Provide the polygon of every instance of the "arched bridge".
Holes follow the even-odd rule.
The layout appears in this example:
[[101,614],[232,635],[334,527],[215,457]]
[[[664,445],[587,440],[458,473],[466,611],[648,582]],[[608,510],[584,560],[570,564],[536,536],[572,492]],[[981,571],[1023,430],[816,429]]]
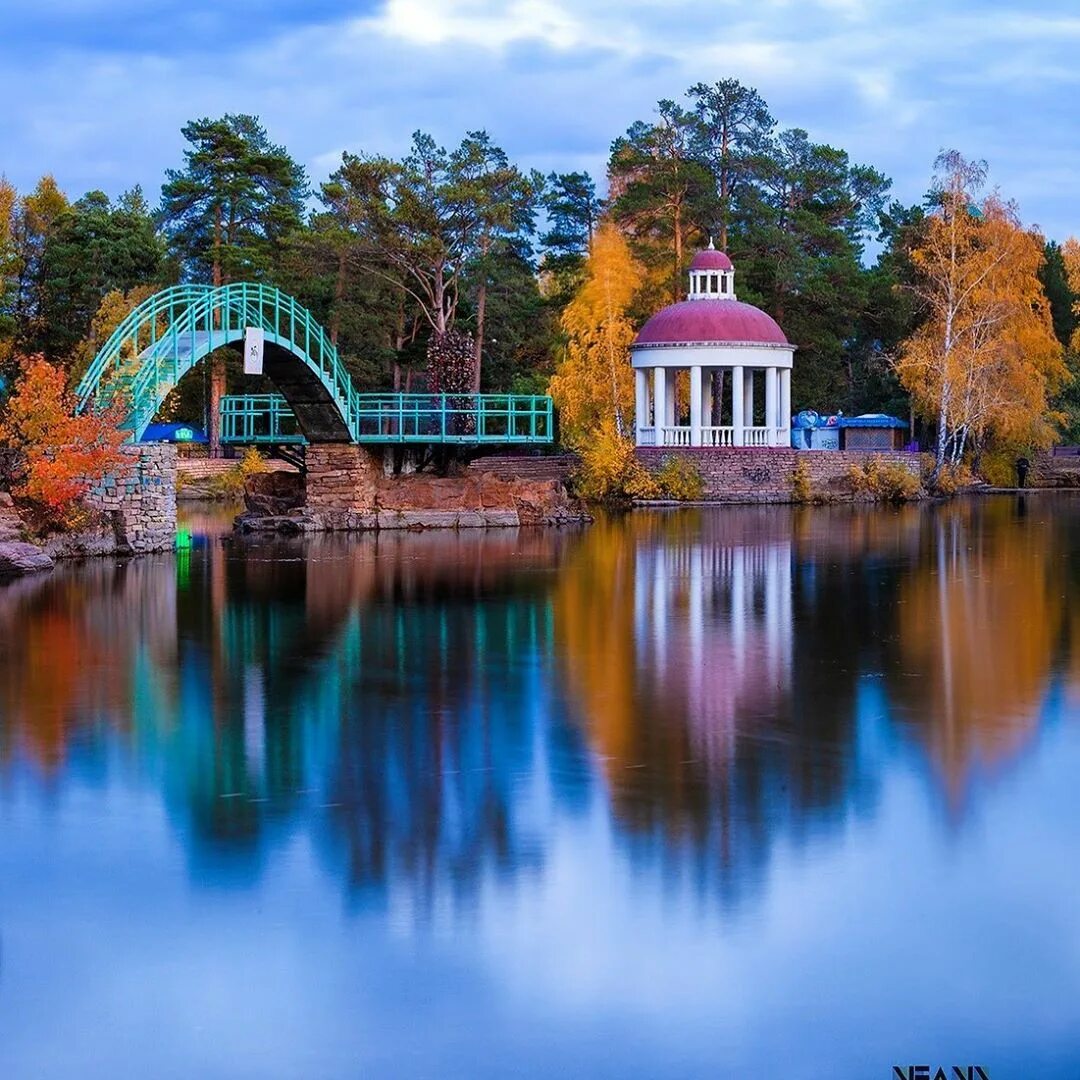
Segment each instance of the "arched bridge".
[[221,402],[222,441],[245,443],[313,442],[318,443],[546,443],[554,439],[551,399],[543,396],[492,394],[463,395],[359,393],[328,334],[306,308],[275,287],[256,283],[237,283],[219,287],[188,285],[170,287],[145,300],[124,319],[102,347],[76,389],[79,411],[122,393],[129,406],[127,425],[138,442],[171,390],[204,357],[223,346],[243,341],[249,327],[263,331],[263,370],[280,393],[224,397]]

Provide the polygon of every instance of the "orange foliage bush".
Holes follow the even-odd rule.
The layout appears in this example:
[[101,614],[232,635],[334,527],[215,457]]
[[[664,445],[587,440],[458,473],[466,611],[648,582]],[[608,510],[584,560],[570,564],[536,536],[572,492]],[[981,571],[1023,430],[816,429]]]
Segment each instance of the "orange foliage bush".
[[76,415],[63,370],[51,364],[40,354],[19,359],[20,374],[0,421],[0,443],[14,449],[22,459],[21,477],[11,493],[26,504],[34,524],[40,530],[77,527],[85,518],[85,510],[80,501],[90,489],[124,461],[119,449],[126,436],[119,426],[124,413],[123,402],[115,402],[105,412]]

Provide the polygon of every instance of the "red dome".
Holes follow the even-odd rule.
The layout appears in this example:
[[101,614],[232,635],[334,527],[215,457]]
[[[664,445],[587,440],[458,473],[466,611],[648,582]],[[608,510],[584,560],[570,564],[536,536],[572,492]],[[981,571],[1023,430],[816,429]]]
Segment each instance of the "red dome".
[[733,264],[727,254],[721,251],[710,248],[698,252],[694,257],[690,265],[690,271],[718,270],[723,271],[729,271],[734,269]]
[[[649,319],[635,339],[634,346],[733,344],[737,343],[779,345],[789,345],[781,328],[769,315],[754,306],[736,300],[703,299],[684,301],[668,306]],[[704,252],[711,255],[720,252]]]

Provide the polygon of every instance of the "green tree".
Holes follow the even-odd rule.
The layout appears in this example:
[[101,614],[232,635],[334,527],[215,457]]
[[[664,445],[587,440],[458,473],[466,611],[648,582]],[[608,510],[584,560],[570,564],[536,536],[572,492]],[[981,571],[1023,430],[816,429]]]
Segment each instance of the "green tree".
[[1080,326],[1080,314],[1077,309],[1080,298],[1071,287],[1064,255],[1061,245],[1051,239],[1045,246],[1045,261],[1039,275],[1050,306],[1055,334],[1063,347],[1068,348],[1072,345],[1077,330]]
[[15,239],[15,217],[18,200],[16,189],[0,174],[0,380],[7,380],[11,373],[7,371],[13,352],[15,332],[15,305],[19,274],[19,262]]
[[775,123],[764,101],[756,90],[745,86],[735,79],[727,78],[712,85],[697,83],[688,92],[697,121],[693,144],[695,155],[710,169],[716,185],[715,238],[721,250],[728,251],[729,232],[736,214],[741,187],[752,182]]
[[342,165],[332,176],[333,193],[350,233],[356,237],[355,257],[367,271],[381,278],[404,295],[400,327],[408,326],[414,309],[429,334],[439,339],[453,328],[463,304],[470,310],[475,328],[471,384],[478,388],[487,300],[494,257],[513,247],[527,252],[534,219],[537,181],[522,174],[484,132],[469,132],[458,147],[450,152],[425,133],[416,132],[409,154],[399,163],[385,158],[344,154]]
[[757,184],[745,195],[745,226],[732,238],[731,249],[740,270],[741,293],[773,314],[801,351],[793,376],[794,407],[833,408],[850,398],[851,384],[847,368],[847,351],[856,334],[858,317],[867,309],[869,281],[862,260],[865,240],[876,234],[890,181],[872,169],[852,164],[845,151],[812,142],[805,131],[793,128],[770,139],[759,159]]
[[1071,377],[1054,399],[1053,407],[1063,418],[1061,426],[1063,440],[1070,444],[1080,443],[1080,355],[1078,333],[1080,329],[1080,293],[1075,289],[1080,283],[1080,263],[1073,272],[1074,282],[1069,274],[1069,256],[1075,262],[1077,249],[1075,241],[1069,241],[1064,248],[1056,242],[1050,241],[1045,246],[1045,260],[1039,275],[1050,307],[1055,334],[1065,350],[1065,362]]
[[[181,130],[187,143],[184,169],[168,171],[161,197],[160,215],[171,248],[189,279],[218,285],[239,280],[258,279],[268,275],[288,236],[301,226],[304,201],[309,191],[304,171],[283,147],[272,143],[257,117],[243,114],[230,114],[216,120],[205,118],[189,122]],[[217,353],[211,359],[209,422],[212,453],[219,449],[218,404],[226,386],[225,358]]]
[[68,200],[51,175],[45,175],[32,192],[14,200],[10,228],[9,294],[9,312],[15,350],[24,353],[40,352],[40,343],[45,334],[46,280],[44,257],[47,243],[60,219],[69,207]]
[[42,257],[42,330],[39,343],[47,356],[69,363],[78,344],[88,335],[92,322],[105,296],[114,289],[126,292],[138,286],[162,283],[165,273],[165,249],[140,189],[136,188],[122,196],[114,206],[100,190],[89,193],[60,214],[46,240]]
[[612,144],[609,166],[612,218],[630,236],[635,255],[649,271],[653,286],[651,301],[665,295],[669,301],[680,299],[685,289],[684,275],[692,242],[698,242],[710,232],[715,179],[698,156],[698,121],[694,114],[669,99],[658,102],[658,120],[652,124],[637,121]]
[[548,228],[540,238],[542,253],[541,271],[548,283],[547,292],[563,307],[581,284],[582,270],[590,248],[594,232],[604,209],[604,201],[597,196],[595,182],[589,174],[584,172],[557,173],[552,171],[546,179],[541,201],[546,215]]

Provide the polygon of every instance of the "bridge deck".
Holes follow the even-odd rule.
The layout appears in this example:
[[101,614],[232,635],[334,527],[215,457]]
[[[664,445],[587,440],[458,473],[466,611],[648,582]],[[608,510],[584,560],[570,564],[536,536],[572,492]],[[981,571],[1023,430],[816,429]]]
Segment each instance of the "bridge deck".
[[[379,444],[544,444],[554,442],[553,401],[546,396],[495,394],[357,394],[349,424],[356,442]],[[221,399],[221,440],[230,444],[301,444],[306,441],[285,398],[277,394],[231,395]]]

